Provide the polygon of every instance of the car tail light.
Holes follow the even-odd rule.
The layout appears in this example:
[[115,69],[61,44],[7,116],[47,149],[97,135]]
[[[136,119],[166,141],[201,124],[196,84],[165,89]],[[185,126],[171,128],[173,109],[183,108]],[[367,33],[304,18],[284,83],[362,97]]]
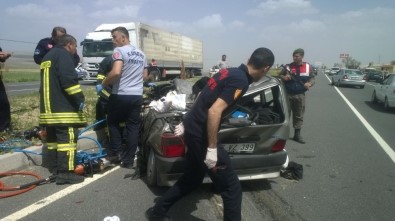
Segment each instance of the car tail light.
[[175,157],[184,156],[185,152],[185,147],[184,143],[183,138],[179,136],[175,136],[174,134],[170,133],[163,133],[161,137],[161,143],[162,155],[165,157]]
[[343,79],[348,79],[348,77],[349,76],[345,75],[344,74]]
[[275,144],[272,146],[271,151],[271,152],[275,153],[273,152],[278,152],[283,150],[285,148],[286,140],[277,140]]

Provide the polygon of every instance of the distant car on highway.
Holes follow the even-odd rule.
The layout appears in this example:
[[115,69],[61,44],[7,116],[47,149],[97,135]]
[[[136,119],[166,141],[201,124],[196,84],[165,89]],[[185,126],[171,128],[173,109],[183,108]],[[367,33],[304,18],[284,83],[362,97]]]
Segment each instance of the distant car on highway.
[[389,110],[391,108],[395,107],[395,73],[391,73],[382,81],[378,84],[374,86],[374,90],[371,97],[371,102],[373,103],[377,103],[379,102],[384,104],[384,108],[385,110]]
[[357,86],[361,88],[364,88],[366,83],[366,77],[360,70],[356,69],[341,69],[341,70],[336,73],[337,74],[332,75],[331,81],[332,85],[336,85],[337,87],[344,86]]
[[340,69],[340,67],[332,67],[329,72],[328,74],[331,75],[333,75],[337,73]]
[[366,81],[374,81],[379,82],[383,80],[383,76],[384,76],[382,72],[380,71],[367,71],[366,73],[365,71],[366,77]]
[[325,69],[325,74],[329,74],[330,73],[330,69]]

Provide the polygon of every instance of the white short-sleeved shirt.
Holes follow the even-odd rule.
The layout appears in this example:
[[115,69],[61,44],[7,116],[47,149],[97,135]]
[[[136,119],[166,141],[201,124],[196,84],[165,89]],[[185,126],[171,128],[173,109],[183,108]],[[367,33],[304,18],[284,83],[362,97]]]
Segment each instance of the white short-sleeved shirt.
[[123,65],[122,69],[121,76],[113,85],[112,94],[125,95],[143,95],[143,77],[144,69],[147,65],[146,55],[139,49],[134,46],[130,45],[126,45],[124,46],[115,48],[112,57],[114,62],[115,61],[119,60],[123,61]]

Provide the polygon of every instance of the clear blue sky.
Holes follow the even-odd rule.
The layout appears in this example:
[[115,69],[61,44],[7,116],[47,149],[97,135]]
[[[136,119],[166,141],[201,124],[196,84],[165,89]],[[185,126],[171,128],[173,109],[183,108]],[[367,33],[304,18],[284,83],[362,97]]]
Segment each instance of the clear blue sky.
[[[331,67],[335,62],[340,62],[339,53],[347,53],[353,58],[367,65],[369,62],[380,63],[388,63],[395,60],[395,0],[333,0],[329,1],[317,0],[192,0],[185,1],[179,0],[128,0],[120,1],[98,0],[47,0],[35,1],[21,0],[17,1],[5,0],[0,0],[2,20],[0,24],[0,46],[6,51],[13,51],[17,53],[33,53],[36,44],[41,38],[50,36],[50,32],[54,26],[65,26],[69,34],[76,37],[78,41],[82,41],[86,33],[92,30],[102,23],[114,23],[138,21],[202,40],[204,47],[204,65],[206,70],[218,61],[222,54],[227,54],[229,62],[235,66],[246,61],[253,50],[258,47],[268,47],[275,53],[277,64],[288,63],[292,60],[291,54],[293,50],[300,47],[305,49],[305,60],[314,63],[319,61]],[[14,42],[8,40],[22,41],[28,43]]]

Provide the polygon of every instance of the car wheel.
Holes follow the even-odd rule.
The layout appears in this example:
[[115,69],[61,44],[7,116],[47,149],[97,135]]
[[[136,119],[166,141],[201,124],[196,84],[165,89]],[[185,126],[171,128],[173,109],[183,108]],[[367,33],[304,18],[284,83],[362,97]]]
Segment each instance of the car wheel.
[[387,111],[390,109],[387,97],[385,97],[384,102],[384,110]]
[[333,77],[331,80],[331,85],[334,86],[335,84]]
[[361,85],[360,88],[362,89],[366,86],[363,85]]
[[155,158],[155,154],[153,150],[150,150],[150,151],[147,164],[147,176],[146,181],[149,186],[156,186],[157,184],[157,171]]

